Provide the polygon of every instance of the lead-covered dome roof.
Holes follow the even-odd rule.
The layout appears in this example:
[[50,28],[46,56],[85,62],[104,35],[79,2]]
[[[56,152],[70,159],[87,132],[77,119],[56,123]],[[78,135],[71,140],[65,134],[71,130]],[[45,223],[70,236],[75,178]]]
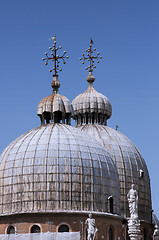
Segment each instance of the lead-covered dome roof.
[[142,156],[136,147],[128,138],[118,131],[106,126],[101,125],[97,124],[90,124],[79,127],[84,133],[93,137],[105,147],[105,148],[110,154],[116,165],[119,176],[120,183],[121,201],[121,214],[126,217],[129,217],[129,209],[128,205],[127,194],[131,188],[132,183],[135,184],[135,188],[138,192],[139,196],[139,207],[138,205],[139,213],[139,219],[151,221],[151,212],[152,208],[151,203],[151,195],[150,180],[149,175],[146,164]]
[[152,214],[152,222],[154,225],[154,231],[153,238],[156,240],[158,240],[159,238],[159,221],[157,217],[153,211]]
[[90,137],[83,134],[80,130],[65,124],[51,124],[43,125],[28,132],[21,136],[10,144],[3,152],[0,157],[0,215],[5,215],[25,213],[76,211],[92,211],[107,212],[107,201],[110,196],[114,196],[114,212],[120,215],[120,197],[119,180],[117,170],[108,152],[96,141]]
[[74,111],[74,116],[77,121],[76,122],[77,125],[80,125],[82,121],[83,124],[88,123],[99,123],[99,122],[106,125],[107,123],[107,119],[111,118],[112,112],[112,107],[110,102],[107,97],[100,93],[95,90],[93,86],[93,83],[95,79],[92,75],[92,72],[89,72],[89,76],[88,76],[87,80],[89,83],[89,85],[86,91],[79,95],[74,99],[72,103]]
[[51,94],[51,95],[46,97],[39,102],[37,110],[37,115],[40,116],[44,113],[46,112],[50,113],[54,113],[58,111],[66,114],[70,114],[73,115],[73,108],[71,103],[68,98],[58,93],[56,94]]
[[58,80],[58,75],[54,75],[53,77],[53,81],[51,85],[53,89],[53,93],[50,95],[46,97],[39,102],[37,110],[37,114],[40,118],[41,120],[41,124],[49,123],[51,122],[58,123],[62,122],[70,125],[71,123],[71,116],[75,115],[74,114],[73,107],[71,103],[68,98],[64,96],[59,94],[58,91],[60,84]]

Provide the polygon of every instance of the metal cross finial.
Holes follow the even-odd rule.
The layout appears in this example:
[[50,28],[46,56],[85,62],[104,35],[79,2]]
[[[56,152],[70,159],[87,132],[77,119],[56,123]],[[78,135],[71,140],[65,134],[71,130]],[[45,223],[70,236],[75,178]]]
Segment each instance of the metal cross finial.
[[92,46],[93,42],[92,38],[90,38],[90,44],[89,48],[85,50],[87,52],[87,56],[86,57],[84,53],[81,55],[84,57],[80,58],[80,60],[84,60],[82,62],[83,65],[85,60],[88,60],[90,64],[89,65],[89,66],[84,69],[88,70],[89,68],[89,72],[92,72],[95,67],[96,69],[96,66],[94,66],[94,59],[98,60],[97,61],[97,63],[99,63],[99,59],[103,58],[100,56],[99,57],[99,52],[97,52],[97,56],[92,55],[94,51],[96,51],[95,47],[93,50]]
[[45,65],[48,65],[48,61],[51,60],[52,60],[53,63],[54,61],[54,65],[53,69],[49,70],[50,72],[55,71],[55,74],[53,75],[57,75],[58,71],[62,71],[61,67],[60,69],[59,66],[61,58],[63,60],[63,64],[67,63],[65,61],[65,59],[70,57],[66,56],[64,55],[66,55],[66,51],[65,50],[62,56],[57,55],[57,51],[60,49],[62,49],[62,47],[61,46],[57,47],[56,46],[56,36],[55,34],[53,38],[52,36],[49,40],[53,40],[54,42],[53,47],[49,47],[49,50],[51,50],[51,53],[52,57],[48,57],[47,51],[46,53],[45,51],[46,58],[42,58],[43,62],[45,59],[45,62],[46,60]]

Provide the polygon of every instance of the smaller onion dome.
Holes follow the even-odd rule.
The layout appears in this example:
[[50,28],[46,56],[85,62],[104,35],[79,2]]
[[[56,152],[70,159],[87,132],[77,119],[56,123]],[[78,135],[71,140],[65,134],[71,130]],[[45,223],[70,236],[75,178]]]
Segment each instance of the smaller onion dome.
[[41,120],[41,124],[47,123],[53,122],[56,123],[60,123],[61,120],[62,122],[70,125],[71,121],[71,116],[73,116],[73,108],[71,103],[67,97],[60,95],[59,96],[58,89],[60,86],[60,84],[58,80],[58,75],[54,75],[53,77],[53,81],[51,85],[53,89],[53,94],[49,96],[42,99],[38,105],[37,111],[37,115],[39,116]]
[[74,99],[72,103],[74,110],[74,117],[76,121],[76,125],[84,125],[90,123],[98,123],[103,125],[107,125],[107,119],[111,118],[112,112],[112,107],[110,102],[107,97],[102,94],[97,92],[94,88],[93,85],[93,81],[94,83],[95,79],[92,75],[92,71],[89,71],[89,75],[87,79],[87,81],[89,84],[88,89],[83,93],[79,95]]

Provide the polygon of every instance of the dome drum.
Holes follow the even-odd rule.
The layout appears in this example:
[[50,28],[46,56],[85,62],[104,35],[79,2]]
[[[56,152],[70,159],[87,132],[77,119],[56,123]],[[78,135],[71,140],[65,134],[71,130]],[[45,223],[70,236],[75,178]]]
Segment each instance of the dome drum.
[[[25,233],[30,233],[35,229],[39,228],[40,232],[43,233],[53,232],[55,233],[60,232],[62,226],[67,226],[70,232],[80,232],[81,238],[79,239],[86,239],[86,235],[87,231],[86,227],[85,222],[88,217],[89,212],[78,212],[76,211],[67,213],[65,210],[65,212],[53,213],[55,214],[49,213],[44,213],[20,214],[16,215],[4,216],[0,218],[0,233],[7,233],[11,226],[15,229],[16,236],[13,236],[14,239],[19,239],[17,235]],[[108,228],[111,226],[113,221],[113,227],[115,233],[120,237],[121,232],[120,228],[122,227],[124,219],[126,221],[123,217],[106,213],[95,212],[91,212],[96,221],[96,225],[98,229],[98,239],[101,239],[104,234],[106,240]],[[30,239],[35,238],[29,234],[28,238]],[[2,235],[4,240],[4,237],[8,239],[10,237]],[[24,238],[19,238],[22,239]]]
[[48,124],[52,122],[55,123],[61,123],[71,125],[71,114],[67,113],[68,114],[65,114],[59,111],[57,111],[53,113],[49,112],[43,112],[42,115],[39,115],[41,121],[41,125]]
[[98,114],[93,112],[93,113],[78,114],[78,115],[74,117],[76,121],[76,126],[91,124],[95,124],[97,123],[103,125],[107,125],[107,116],[105,116],[105,115],[101,113],[102,114]]

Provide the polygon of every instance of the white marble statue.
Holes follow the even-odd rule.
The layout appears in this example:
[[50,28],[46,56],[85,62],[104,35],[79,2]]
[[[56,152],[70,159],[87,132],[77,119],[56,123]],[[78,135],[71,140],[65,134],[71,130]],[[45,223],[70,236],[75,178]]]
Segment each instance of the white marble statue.
[[92,218],[92,214],[89,214],[89,219],[88,217],[85,223],[86,225],[87,223],[87,231],[88,235],[87,236],[87,240],[95,240],[95,236],[97,231],[99,230],[96,228],[95,219]]
[[128,193],[127,196],[129,204],[130,218],[131,219],[138,219],[138,194],[136,190],[134,188],[134,184],[132,184],[132,187]]
[[153,240],[159,240],[159,229],[157,225],[155,225],[154,228],[155,229],[154,232],[153,236]]

